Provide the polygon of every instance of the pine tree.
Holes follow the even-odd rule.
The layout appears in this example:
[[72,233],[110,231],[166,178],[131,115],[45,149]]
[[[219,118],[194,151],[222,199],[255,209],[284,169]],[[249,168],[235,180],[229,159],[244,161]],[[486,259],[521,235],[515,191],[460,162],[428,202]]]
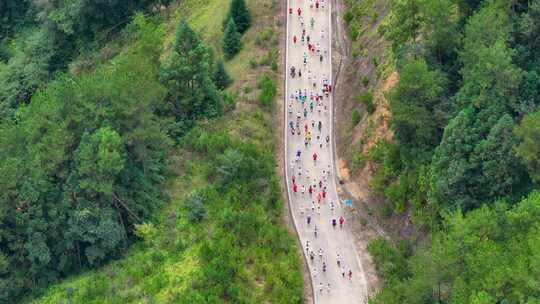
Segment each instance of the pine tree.
[[225,69],[223,60],[219,60],[219,61],[216,65],[214,73],[214,81],[218,89],[223,90],[229,86],[232,82],[232,80]]
[[251,16],[249,11],[245,3],[245,0],[232,0],[228,14],[224,21],[224,28],[228,27],[229,19],[233,19],[238,29],[238,32],[242,34],[250,27],[251,21]]
[[169,93],[169,99],[171,106],[171,111],[176,118],[180,132],[187,131],[193,124],[197,120],[201,118],[208,118],[213,117],[219,114],[221,110],[221,102],[215,85],[213,80],[211,68],[212,64],[210,54],[207,48],[202,42],[198,34],[189,27],[186,20],[182,20],[179,25],[176,34],[176,39],[173,48],[173,52],[164,65],[161,72],[161,79],[168,89]]
[[222,42],[224,52],[227,59],[231,58],[239,52],[241,48],[241,35],[238,31],[235,23],[233,18],[230,18],[226,28]]

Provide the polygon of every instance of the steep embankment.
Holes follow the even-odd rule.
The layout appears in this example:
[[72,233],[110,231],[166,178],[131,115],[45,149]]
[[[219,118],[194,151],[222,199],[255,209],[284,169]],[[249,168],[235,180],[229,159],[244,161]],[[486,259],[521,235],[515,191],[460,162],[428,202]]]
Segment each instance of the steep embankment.
[[391,113],[387,95],[399,80],[390,44],[387,39],[389,3],[383,0],[367,1],[338,0],[339,14],[335,21],[343,30],[340,36],[341,41],[335,41],[339,56],[336,66],[338,77],[336,87],[336,121],[338,126],[336,130],[339,174],[342,180],[343,193],[358,202],[359,210],[358,217],[361,228],[366,228],[366,233],[372,232],[371,236],[380,235],[408,236],[412,228],[409,217],[405,215],[387,217],[383,198],[372,188],[378,165],[373,160],[373,151],[377,143],[384,141],[393,142],[393,133],[389,125]]
[[[299,255],[293,238],[282,226],[283,203],[278,179],[275,172],[273,108],[276,91],[275,81],[278,64],[279,7],[274,0],[249,0],[248,5],[252,10],[253,26],[244,34],[242,51],[224,66],[235,81],[225,92],[226,112],[223,117],[202,123],[183,138],[170,157],[171,174],[167,184],[170,201],[152,220],[138,226],[136,234],[141,238],[122,258],[93,271],[88,271],[49,288],[40,297],[26,300],[30,303],[58,303],[63,300],[78,303],[219,303],[225,302],[274,303],[301,303],[303,290]],[[163,25],[166,31],[164,54],[169,51],[178,19],[187,17],[189,24],[202,35],[204,41],[217,49],[216,56],[220,56],[221,28],[229,1],[215,0],[182,1],[165,13]]]

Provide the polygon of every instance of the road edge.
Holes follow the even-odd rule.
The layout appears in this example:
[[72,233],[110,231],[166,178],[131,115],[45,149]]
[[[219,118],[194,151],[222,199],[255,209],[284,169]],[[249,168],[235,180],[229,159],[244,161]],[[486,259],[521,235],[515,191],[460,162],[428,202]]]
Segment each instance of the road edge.
[[277,137],[276,144],[277,155],[283,156],[279,158],[280,174],[284,181],[283,185],[285,186],[283,195],[285,199],[284,210],[284,220],[287,227],[290,232],[295,234],[295,238],[299,249],[298,254],[300,254],[302,261],[302,273],[304,280],[304,296],[303,303],[315,304],[315,291],[307,258],[303,252],[303,246],[301,242],[297,225],[292,212],[289,188],[289,183],[287,169],[287,154],[286,152],[287,146],[285,142],[286,138],[286,115],[287,93],[288,87],[286,73],[288,61],[289,27],[288,9],[290,6],[290,0],[285,1],[280,1],[280,20],[286,24],[282,28],[285,32],[285,43],[280,43],[281,62],[283,66],[279,75],[281,78],[282,99],[278,98],[281,102],[281,106],[276,105],[279,111],[275,116],[277,121],[281,121],[280,126],[282,133],[276,132]]

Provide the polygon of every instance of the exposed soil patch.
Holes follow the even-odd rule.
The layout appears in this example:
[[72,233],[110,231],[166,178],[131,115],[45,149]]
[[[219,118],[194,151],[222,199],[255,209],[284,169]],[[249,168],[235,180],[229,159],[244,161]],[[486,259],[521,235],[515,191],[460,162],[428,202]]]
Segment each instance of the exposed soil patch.
[[[369,151],[382,139],[393,143],[393,133],[390,127],[391,112],[387,96],[399,80],[399,76],[387,55],[390,46],[381,34],[380,27],[388,13],[387,1],[376,0],[368,7],[373,14],[362,17],[361,32],[353,43],[348,34],[348,30],[342,17],[346,9],[343,0],[334,0],[341,13],[336,14],[334,23],[342,25],[335,27],[341,30],[334,41],[334,61],[341,64],[335,64],[336,86],[335,98],[336,106],[335,115],[337,166],[337,171],[342,181],[340,189],[343,196],[353,199],[358,211],[359,221],[368,226],[379,234],[391,239],[408,238],[414,231],[409,212],[382,219],[380,211],[385,199],[371,191],[370,183],[377,168],[368,158]],[[370,92],[376,109],[369,115],[366,105],[361,103],[358,96]],[[354,126],[352,116],[354,111],[359,111],[361,120]],[[362,159],[361,164],[354,160]]]

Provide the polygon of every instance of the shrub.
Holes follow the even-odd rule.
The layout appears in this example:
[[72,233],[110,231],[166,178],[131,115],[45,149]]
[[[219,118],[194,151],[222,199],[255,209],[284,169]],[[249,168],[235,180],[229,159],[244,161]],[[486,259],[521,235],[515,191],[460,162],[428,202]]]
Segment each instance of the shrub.
[[360,94],[358,97],[358,101],[362,103],[366,108],[366,111],[370,114],[372,114],[375,110],[375,105],[373,100],[373,96],[371,92],[367,92]]
[[187,210],[187,217],[189,222],[193,223],[197,223],[202,221],[206,215],[206,210],[203,204],[203,200],[201,196],[198,194],[192,194],[191,196],[186,199],[185,206]]
[[366,157],[359,151],[354,154],[352,158],[352,167],[355,169],[359,169],[363,167],[365,163],[366,159]]
[[354,17],[353,13],[349,10],[347,10],[344,15],[344,19],[347,25],[349,25],[351,21],[352,21]]
[[259,87],[261,91],[259,99],[263,105],[267,106],[271,104],[273,101],[275,97],[276,93],[276,87],[275,83],[268,75],[264,75],[260,81],[259,83]]
[[397,248],[382,237],[379,237],[369,243],[367,249],[370,254],[373,258],[375,266],[378,271],[381,275],[383,280],[390,281],[395,278],[400,278],[404,277],[408,274],[408,270],[406,258],[406,246],[402,245],[398,248]]
[[375,11],[376,12],[373,12],[371,16],[371,20],[373,23],[377,21],[378,15],[379,14]]
[[365,75],[362,79],[362,81],[361,81],[365,88],[366,87],[369,85],[369,78],[366,76]]
[[360,113],[356,110],[355,109],[352,113],[352,122],[355,127],[360,121],[361,119],[361,117]]
[[359,32],[358,25],[354,24],[353,23],[350,27],[350,37],[352,41],[356,41],[359,35]]

